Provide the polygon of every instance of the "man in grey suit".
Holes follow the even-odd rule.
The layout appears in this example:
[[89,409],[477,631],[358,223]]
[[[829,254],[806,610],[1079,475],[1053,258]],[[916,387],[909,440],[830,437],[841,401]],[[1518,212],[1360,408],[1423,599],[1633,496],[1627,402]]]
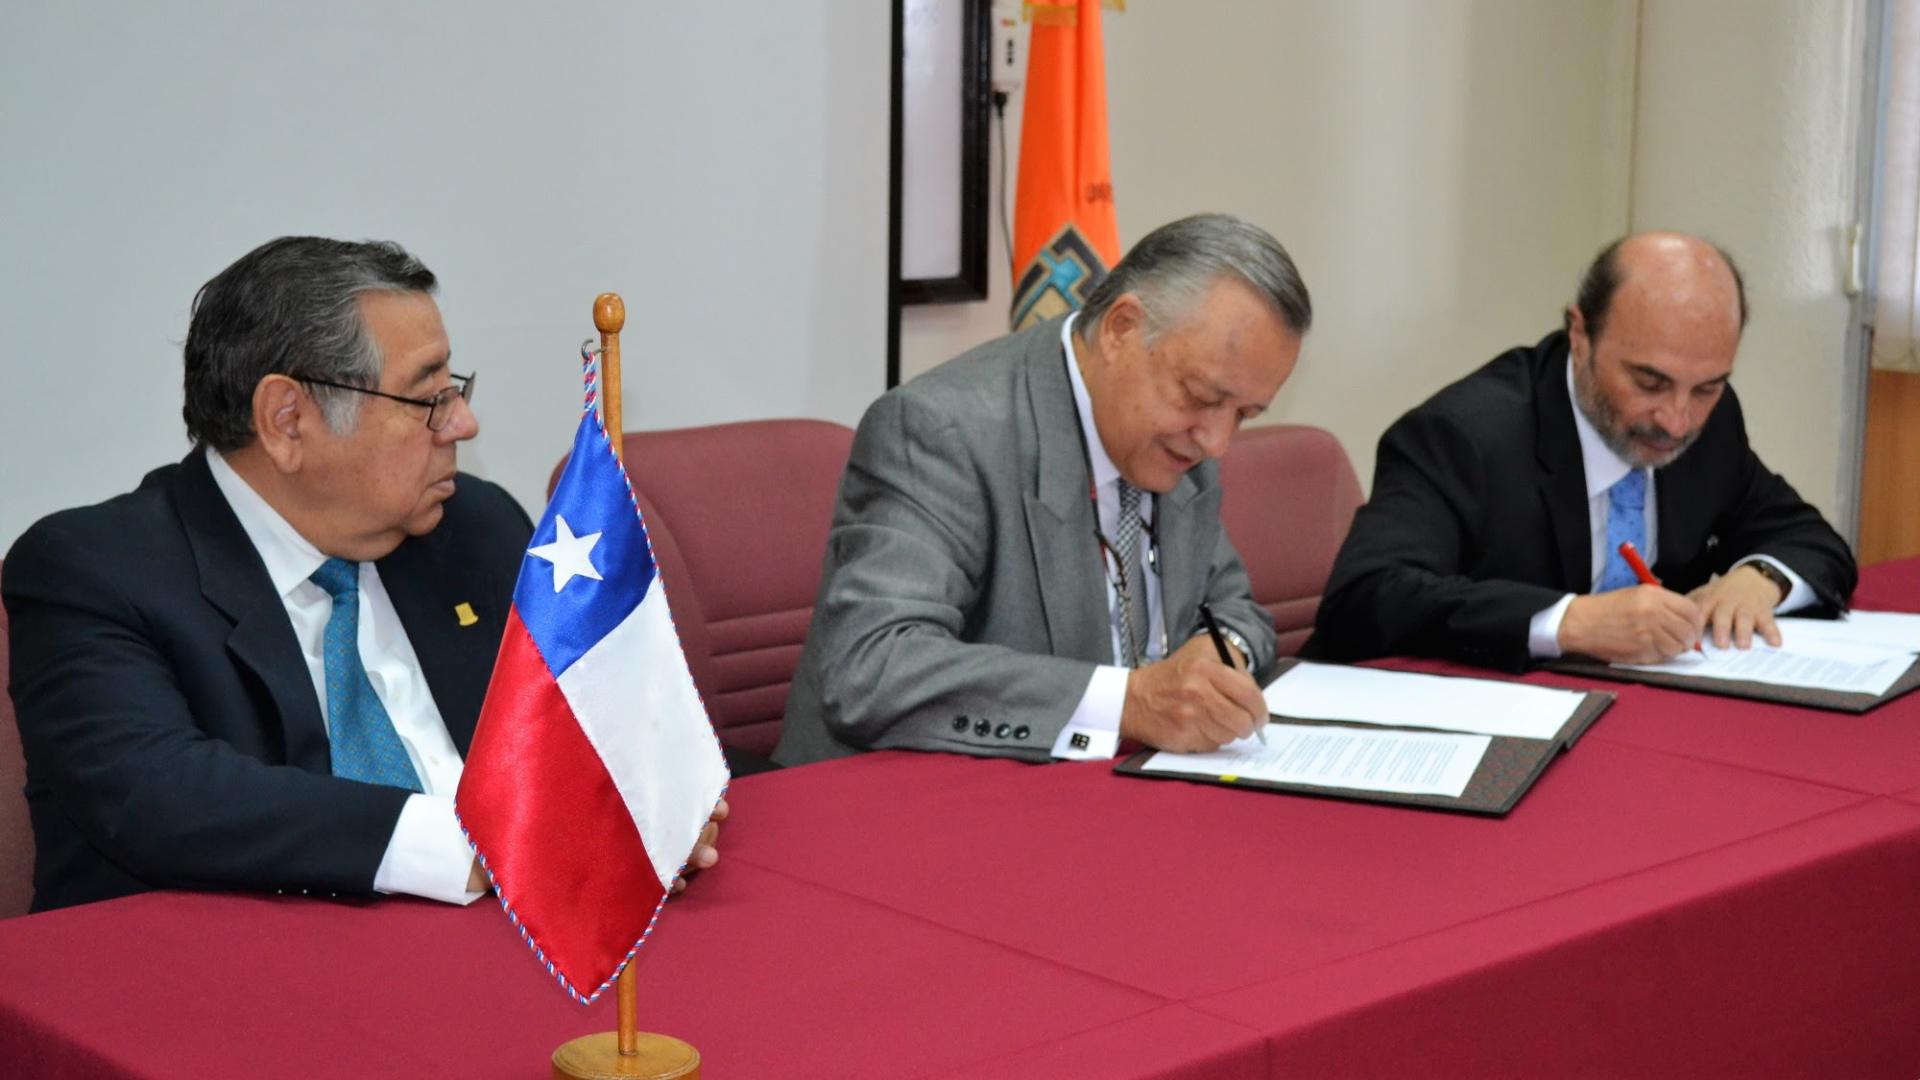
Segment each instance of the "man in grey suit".
[[[1258,730],[1268,715],[1250,674],[1275,658],[1274,632],[1220,523],[1216,460],[1241,422],[1262,413],[1291,371],[1312,316],[1308,293],[1287,252],[1264,230],[1224,215],[1200,215],[1164,226],[1145,237],[1090,295],[1083,311],[984,345],[879,398],[862,420],[843,479],[810,632],[792,688],[776,760],[788,766],[882,747],[937,750],[1028,759],[1111,757],[1120,738],[1181,751],[1210,750]],[[1230,643],[1234,664],[1223,664],[1199,613],[1208,604]]]

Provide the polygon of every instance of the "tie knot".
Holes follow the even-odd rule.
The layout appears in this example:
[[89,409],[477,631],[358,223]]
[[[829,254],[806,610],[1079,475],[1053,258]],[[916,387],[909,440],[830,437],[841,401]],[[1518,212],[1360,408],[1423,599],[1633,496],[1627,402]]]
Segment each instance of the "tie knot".
[[330,557],[315,571],[310,575],[310,579],[324,590],[336,601],[343,597],[357,595],[358,563]]
[[1121,515],[1137,514],[1141,495],[1140,490],[1121,478],[1117,483],[1118,503]]
[[1644,509],[1647,479],[1644,471],[1636,468],[1631,470],[1609,489],[1611,503],[1617,505],[1637,509]]

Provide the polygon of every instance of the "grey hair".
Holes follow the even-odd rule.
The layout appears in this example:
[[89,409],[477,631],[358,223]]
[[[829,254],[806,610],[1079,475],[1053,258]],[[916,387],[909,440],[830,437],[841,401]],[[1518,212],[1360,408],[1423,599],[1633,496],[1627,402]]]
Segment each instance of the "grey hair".
[[1130,292],[1138,297],[1146,313],[1147,340],[1150,344],[1181,322],[1190,309],[1221,277],[1232,273],[1262,295],[1295,335],[1305,335],[1312,324],[1310,293],[1285,248],[1265,230],[1230,215],[1213,213],[1190,216],[1159,227],[1140,240],[1093,290],[1082,309],[1081,322],[1087,333],[1098,324],[1119,297]]
[[[183,415],[190,438],[220,451],[236,450],[253,442],[252,399],[259,381],[272,373],[373,389],[377,386],[385,361],[360,312],[358,298],[367,292],[433,292],[438,282],[432,272],[397,243],[376,241],[357,243],[313,237],[281,237],[254,249],[207,282],[195,296],[184,350],[185,384]],[[345,435],[354,429],[362,396],[346,390],[308,384],[330,430]]]

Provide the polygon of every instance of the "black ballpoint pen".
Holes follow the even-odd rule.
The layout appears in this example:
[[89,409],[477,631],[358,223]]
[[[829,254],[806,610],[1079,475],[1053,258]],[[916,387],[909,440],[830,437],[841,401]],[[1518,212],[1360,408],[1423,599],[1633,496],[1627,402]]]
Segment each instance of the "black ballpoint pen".
[[[1197,607],[1222,663],[1230,667],[1235,667],[1228,645],[1208,604],[1202,601]],[[1263,747],[1267,745],[1263,724],[1254,734]]]

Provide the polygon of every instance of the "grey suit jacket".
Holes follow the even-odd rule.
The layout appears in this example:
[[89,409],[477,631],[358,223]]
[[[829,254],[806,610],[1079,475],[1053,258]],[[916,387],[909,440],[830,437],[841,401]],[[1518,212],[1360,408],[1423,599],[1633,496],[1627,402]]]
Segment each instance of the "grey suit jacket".
[[[1056,319],[972,350],[879,399],[862,419],[841,485],[810,631],[791,690],[775,760],[791,765],[880,748],[942,750],[1044,761],[1085,691],[1097,664],[1112,664],[1111,625],[1075,405]],[[1217,466],[1200,464],[1156,502],[1163,605],[1170,642],[1201,632],[1197,604],[1208,600],[1220,620],[1251,643],[1255,669],[1272,662],[1276,644],[1269,617],[1251,598],[1248,578],[1220,523]]]

